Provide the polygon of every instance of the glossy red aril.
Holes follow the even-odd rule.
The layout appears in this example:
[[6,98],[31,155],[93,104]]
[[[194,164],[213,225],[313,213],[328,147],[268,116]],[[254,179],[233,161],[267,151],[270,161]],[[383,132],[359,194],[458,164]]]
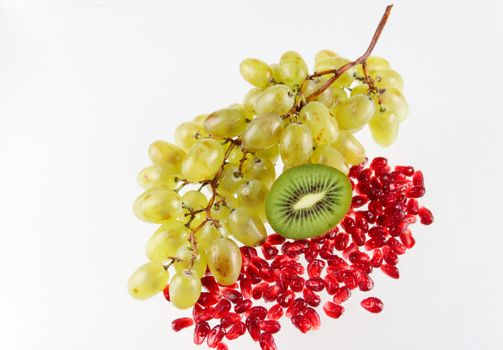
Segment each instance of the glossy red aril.
[[336,319],[340,317],[344,311],[344,308],[341,306],[332,302],[327,302],[323,305],[323,309],[326,315],[332,318]]
[[215,348],[222,340],[225,335],[225,330],[222,326],[216,325],[210,332],[207,337],[207,343],[208,347],[213,348]]
[[291,319],[292,324],[297,328],[303,333],[307,333],[309,331],[314,327],[311,323],[310,319],[309,319],[303,315],[299,314],[296,315],[294,315]]
[[433,215],[431,211],[425,207],[420,207],[418,213],[422,224],[427,225],[431,225],[429,224],[433,223]]
[[210,331],[210,327],[208,323],[206,322],[197,323],[194,331],[194,343],[198,345],[202,344],[206,338]]
[[382,311],[383,309],[383,304],[381,300],[372,296],[361,301],[361,306],[367,310],[372,313],[378,313]]
[[274,306],[270,308],[267,314],[267,319],[274,320],[280,320],[284,313],[282,305],[276,304]]
[[241,336],[246,332],[246,325],[242,322],[237,322],[230,328],[226,335],[227,339],[231,340],[236,339]]
[[259,343],[262,350],[277,350],[277,348],[273,337],[272,334],[265,332],[266,333],[262,333],[259,338]]
[[192,326],[194,323],[193,319],[188,317],[182,317],[184,318],[180,318],[173,320],[171,325],[173,330],[176,332],[177,332],[185,328]]

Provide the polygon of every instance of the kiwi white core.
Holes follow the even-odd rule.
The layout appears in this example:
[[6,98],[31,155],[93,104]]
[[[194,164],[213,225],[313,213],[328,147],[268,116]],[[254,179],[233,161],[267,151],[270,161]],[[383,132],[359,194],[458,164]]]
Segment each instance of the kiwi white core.
[[325,197],[326,191],[323,191],[323,192],[308,194],[299,199],[299,200],[293,207],[294,210],[299,210],[307,208],[314,206],[314,205]]

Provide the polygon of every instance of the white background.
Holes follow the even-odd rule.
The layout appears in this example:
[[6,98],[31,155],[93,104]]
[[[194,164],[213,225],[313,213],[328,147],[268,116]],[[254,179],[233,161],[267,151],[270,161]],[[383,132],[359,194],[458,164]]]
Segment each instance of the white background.
[[[175,334],[170,329],[170,321],[184,313],[175,310],[160,297],[137,303],[127,295],[125,285],[130,272],[144,261],[143,247],[154,227],[136,220],[130,206],[140,191],[135,182],[136,172],[147,164],[146,149],[153,139],[171,139],[174,128],[181,122],[241,100],[248,87],[238,74],[239,61],[251,55],[275,63],[284,50],[298,50],[312,63],[316,50],[330,48],[353,59],[363,52],[384,9],[386,1],[279,1],[53,0],[41,1],[1,0],[0,11],[0,348],[8,350],[153,349],[193,349],[191,330]],[[395,163],[409,163],[425,171],[428,192],[424,202],[436,213],[435,225],[416,227],[417,246],[401,260],[402,277],[398,282],[375,273],[376,289],[370,293],[385,300],[385,312],[372,316],[358,305],[361,295],[352,298],[341,320],[324,320],[321,330],[302,336],[285,321],[283,331],[275,338],[280,349],[386,349],[502,349],[501,307],[502,183],[501,153],[503,149],[502,124],[502,1],[396,1],[396,6],[375,52],[387,58],[404,77],[411,113],[394,148],[384,150],[373,145],[366,131],[361,137],[371,156],[385,155]],[[248,338],[234,343],[233,349],[256,349]]]

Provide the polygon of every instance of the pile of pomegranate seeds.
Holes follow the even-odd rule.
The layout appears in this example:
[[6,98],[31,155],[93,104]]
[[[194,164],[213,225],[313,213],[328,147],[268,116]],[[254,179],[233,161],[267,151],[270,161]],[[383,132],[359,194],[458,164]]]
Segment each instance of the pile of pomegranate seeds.
[[[218,285],[213,277],[208,274],[201,280],[205,290],[193,310],[192,318],[185,317],[173,321],[172,328],[177,331],[194,325],[194,344],[205,343],[211,348],[222,350],[228,349],[224,342],[238,338],[246,333],[265,350],[277,350],[273,335],[281,330],[280,319],[285,317],[303,333],[318,329],[321,323],[318,311],[320,305],[326,315],[336,319],[342,316],[344,311],[342,304],[350,298],[353,290],[367,292],[373,289],[374,283],[370,275],[375,269],[379,269],[386,275],[397,280],[401,276],[398,268],[399,256],[404,254],[416,244],[409,227],[419,219],[422,224],[429,225],[434,221],[430,210],[419,205],[417,199],[425,194],[423,175],[410,166],[396,166],[393,171],[385,158],[375,158],[367,168],[364,164],[352,167],[349,174],[354,193],[351,208],[340,225],[323,236],[305,240],[290,241],[277,234],[270,235],[259,249],[242,247],[243,266],[238,282],[226,287]],[[374,296],[361,300],[361,306],[372,314],[383,311],[383,302]],[[320,294],[329,295],[332,299],[322,303]],[[168,286],[164,294],[169,301]]]

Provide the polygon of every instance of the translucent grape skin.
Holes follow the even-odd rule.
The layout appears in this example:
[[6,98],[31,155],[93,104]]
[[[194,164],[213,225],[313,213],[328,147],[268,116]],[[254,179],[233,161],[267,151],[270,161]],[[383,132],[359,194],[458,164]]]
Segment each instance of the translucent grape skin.
[[382,95],[382,99],[383,103],[385,109],[389,109],[395,113],[398,118],[400,122],[403,122],[407,117],[409,110],[409,106],[407,100],[399,90],[391,88],[384,90]]
[[155,233],[154,233],[147,243],[146,248],[146,255],[150,261],[167,262],[177,254],[179,248],[184,245],[188,241],[190,234],[189,229],[179,222],[175,222],[161,226]]
[[386,110],[384,111],[378,110],[372,118],[369,123],[369,127],[372,135],[375,142],[384,147],[388,147],[392,145],[395,141],[398,135],[399,127],[399,120],[397,116],[390,110]]
[[[341,67],[350,61],[346,59],[341,57],[331,57],[315,62],[315,71],[317,72],[329,70],[337,69]],[[346,88],[350,87],[354,80],[354,74],[355,70],[354,68],[350,68],[340,76],[337,79],[332,86],[338,87],[342,87]]]
[[222,145],[213,139],[203,139],[195,143],[187,153],[182,163],[181,170],[183,177],[189,181],[195,183],[206,180],[212,179],[218,171],[224,159],[224,149]]
[[223,138],[230,138],[241,134],[244,130],[246,126],[246,121],[245,114],[239,108],[225,108],[214,112],[207,116],[203,124],[204,130],[214,137]]
[[169,273],[165,269],[162,263],[156,262],[148,262],[134,271],[128,281],[128,291],[131,296],[137,299],[143,300],[151,297],[162,291],[168,283],[169,277]]
[[252,58],[249,58],[242,61],[240,65],[240,72],[242,76],[246,81],[255,86],[259,88],[263,88],[267,87],[270,83],[272,79],[272,71],[270,67],[264,62],[260,60]]
[[279,74],[282,82],[291,88],[295,88],[295,87],[300,85],[308,74],[308,68],[304,60],[301,55],[294,51],[288,51],[283,54],[280,59],[279,66]]
[[214,240],[221,237],[220,233],[213,223],[209,222],[203,225],[203,227],[196,231],[195,236],[197,243],[198,248],[201,248],[207,252],[209,247]]
[[188,151],[193,144],[197,141],[198,135],[202,136],[205,134],[202,128],[198,126],[196,122],[190,121],[189,122],[185,122],[181,124],[176,128],[174,136],[175,141],[176,145],[186,152]]
[[352,133],[342,130],[339,135],[338,139],[336,141],[332,146],[338,150],[343,156],[347,162],[351,165],[357,165],[362,163],[366,159],[365,149]]
[[243,99],[243,103],[242,101],[243,106],[248,113],[255,114],[255,106],[256,102],[262,93],[264,89],[255,88],[253,89],[252,89],[247,93]]
[[323,144],[332,144],[338,138],[339,130],[336,120],[332,116],[328,108],[324,104],[314,101],[307,104],[300,112],[299,117],[302,123],[308,126],[316,143]]
[[239,207],[230,214],[228,222],[228,227],[232,235],[239,241],[246,246],[254,247],[262,244],[265,240],[267,236],[266,228],[260,219],[251,209],[244,207]]
[[342,154],[337,151],[334,147],[327,145],[319,145],[313,153],[311,157],[311,163],[318,164],[324,164],[332,167],[337,169],[347,175],[349,172],[349,167],[345,159]]
[[183,271],[175,274],[171,280],[169,289],[170,295],[170,300],[172,304],[176,307],[180,309],[186,309],[192,307],[196,303],[200,296],[202,287],[200,279],[197,275],[191,272]]
[[315,56],[315,63],[318,63],[327,59],[332,58],[338,58],[339,56],[338,54],[331,50],[329,50],[325,49],[318,52]]
[[194,266],[190,270],[190,260],[175,262],[174,264],[175,270],[179,273],[185,271],[193,271],[191,272],[200,278],[204,277],[207,267],[207,255],[204,250],[200,250],[197,252],[197,256],[194,262]]
[[279,115],[283,115],[290,111],[295,101],[295,95],[291,89],[285,85],[280,84],[276,85],[273,85],[267,88],[261,93],[256,102],[254,108],[257,116],[260,116],[271,113]]
[[237,197],[239,205],[242,206],[251,208],[258,213],[261,217],[265,217],[265,200],[268,190],[267,186],[261,181],[256,179],[245,181],[237,190]]
[[227,238],[222,237],[215,240],[211,243],[208,252],[208,267],[218,283],[225,286],[231,285],[233,283],[238,279],[241,269],[242,263],[242,259],[240,250],[237,244],[233,241]]
[[239,172],[239,165],[231,163],[227,163],[223,168],[222,174],[220,176],[218,183],[218,190],[223,193],[231,194],[235,192],[242,183],[243,182],[243,178]]
[[372,117],[375,111],[375,104],[367,95],[355,95],[346,100],[338,102],[332,110],[332,113],[335,117],[340,128],[351,132],[356,132],[366,125]]
[[375,86],[381,89],[386,89],[393,88],[401,92],[404,87],[404,83],[403,79],[400,74],[395,71],[391,69],[377,69],[375,70],[370,70],[369,75],[373,78]]
[[243,175],[246,179],[253,180],[260,180],[267,188],[271,187],[276,178],[276,174],[275,170],[274,165],[270,160],[264,157],[253,156],[248,156],[247,160],[244,162],[242,170]]
[[283,131],[283,121],[277,114],[268,114],[254,119],[250,122],[242,136],[242,144],[249,152],[255,152],[268,149],[278,142]]
[[175,177],[165,175],[160,169],[155,166],[148,166],[140,171],[137,177],[137,181],[140,186],[145,189],[160,188],[171,190],[176,187]]
[[312,154],[313,150],[313,140],[310,129],[306,125],[298,124],[291,124],[286,127],[280,142],[280,149],[282,160],[286,168],[306,163]]
[[187,191],[182,197],[182,203],[186,208],[190,208],[194,210],[199,210],[205,208],[208,203],[208,199],[207,198],[202,192],[195,190],[190,190],[192,191]]
[[139,196],[136,200],[133,207],[134,212],[139,219],[148,222],[162,224],[174,220],[176,220],[183,216],[183,210],[181,200],[178,194],[171,190],[160,188],[154,188],[146,191]]
[[170,143],[163,141],[159,140],[152,143],[149,148],[149,156],[153,164],[159,168],[167,175],[178,175],[180,172],[180,167],[183,159],[185,155],[185,152],[177,146]]

